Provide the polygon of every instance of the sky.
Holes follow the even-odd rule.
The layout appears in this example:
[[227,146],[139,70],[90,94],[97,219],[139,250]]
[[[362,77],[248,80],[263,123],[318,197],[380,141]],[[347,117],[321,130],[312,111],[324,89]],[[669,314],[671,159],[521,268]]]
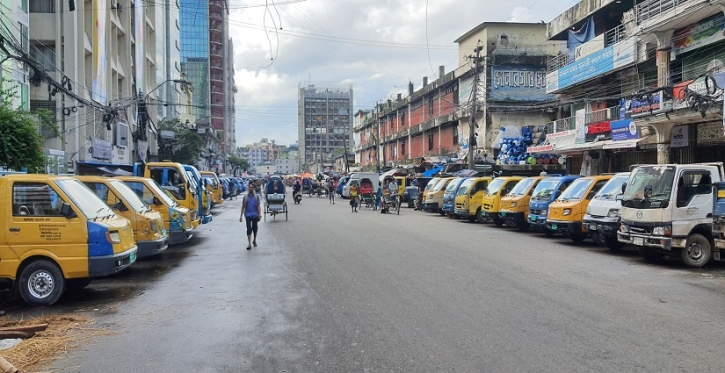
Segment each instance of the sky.
[[547,22],[575,4],[578,0],[229,0],[230,35],[234,46],[235,81],[237,88],[235,113],[237,146],[244,146],[266,138],[284,146],[297,142],[297,107],[298,87],[310,83],[320,86],[353,86],[353,111],[372,109],[377,101],[395,97],[398,92],[407,92],[408,81],[413,81],[416,90],[420,88],[425,75],[431,82],[437,79],[438,67],[444,65],[446,73],[458,68],[457,38],[484,22]]

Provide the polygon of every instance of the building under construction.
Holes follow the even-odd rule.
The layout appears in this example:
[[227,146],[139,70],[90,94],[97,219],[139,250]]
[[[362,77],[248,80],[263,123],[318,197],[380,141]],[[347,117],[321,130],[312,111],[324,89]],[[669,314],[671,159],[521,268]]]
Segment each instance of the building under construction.
[[299,158],[300,170],[321,171],[322,165],[331,164],[336,149],[340,149],[339,154],[352,150],[352,112],[353,92],[352,85],[346,86],[335,86],[319,87],[308,83],[308,85],[299,87],[298,104]]

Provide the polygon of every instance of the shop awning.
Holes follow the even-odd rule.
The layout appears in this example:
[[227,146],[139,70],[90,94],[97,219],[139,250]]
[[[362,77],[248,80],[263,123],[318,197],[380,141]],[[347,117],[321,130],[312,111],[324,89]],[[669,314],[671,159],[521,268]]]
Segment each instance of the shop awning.
[[558,154],[562,148],[565,148],[569,146],[574,145],[575,141],[575,134],[571,131],[558,136],[555,134],[547,135],[546,139],[543,143],[536,146],[532,146],[527,148],[527,153],[534,154]]
[[604,142],[603,149],[613,150],[622,149],[635,149],[638,145],[643,144],[651,144],[656,142],[656,135],[650,135],[637,139],[621,141],[615,141],[609,140]]
[[436,167],[422,173],[423,176],[426,177],[433,177],[433,175],[437,173],[442,171],[445,168],[443,167]]

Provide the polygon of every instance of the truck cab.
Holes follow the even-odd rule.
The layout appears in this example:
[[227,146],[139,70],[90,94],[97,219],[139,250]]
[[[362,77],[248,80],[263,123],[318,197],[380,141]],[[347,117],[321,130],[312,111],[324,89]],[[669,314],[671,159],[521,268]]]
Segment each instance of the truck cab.
[[600,189],[612,178],[612,175],[598,175],[594,176],[581,177],[571,183],[561,194],[562,195],[549,205],[549,211],[547,217],[547,228],[552,231],[558,231],[576,243],[582,242],[587,236],[587,232],[583,226],[583,219],[589,203]]
[[223,202],[223,189],[216,173],[209,171],[200,171],[202,179],[206,181],[206,187],[211,197],[211,207],[222,204]]
[[188,242],[193,236],[194,228],[191,223],[191,212],[186,208],[182,206],[164,189],[154,179],[129,176],[119,176],[118,179],[123,181],[138,196],[155,211],[160,213],[163,220],[164,228],[169,234],[170,240],[169,244],[172,245]]
[[160,213],[152,210],[149,205],[143,201],[122,181],[118,179],[99,176],[75,176],[88,187],[117,214],[129,220],[132,226],[137,247],[137,258],[143,258],[158,254],[168,249],[169,238]]
[[618,251],[625,245],[617,240],[617,233],[620,223],[622,185],[626,184],[631,172],[622,172],[614,175],[597,193],[588,205],[583,221],[584,228],[592,237],[597,244],[602,246],[606,246],[613,251]]
[[200,195],[193,180],[187,174],[185,169],[181,164],[173,162],[150,162],[145,164],[143,172],[143,177],[154,179],[163,189],[167,190],[180,205],[188,209],[191,213],[191,223],[194,229],[201,224],[200,205]]
[[531,196],[529,204],[529,212],[528,221],[531,227],[536,231],[541,232],[549,236],[553,236],[555,232],[550,230],[547,226],[546,222],[550,203],[554,201],[561,193],[565,189],[575,180],[581,176],[577,175],[569,175],[567,176],[560,176],[548,177],[540,181],[534,189]]
[[492,180],[481,197],[482,207],[479,213],[484,219],[489,219],[497,226],[502,226],[505,221],[499,218],[499,213],[501,205],[501,198],[509,193],[524,177],[518,176],[507,176],[503,177],[497,177]]
[[442,215],[445,215],[442,210],[443,196],[445,190],[450,182],[456,178],[452,177],[445,177],[447,178],[442,178],[440,182],[439,182],[428,191],[423,202],[423,209],[430,212],[439,213]]
[[529,227],[528,219],[530,198],[535,188],[540,181],[544,179],[544,176],[533,176],[524,178],[518,182],[514,188],[506,195],[501,198],[501,205],[499,213],[499,219],[509,224],[513,224],[522,231],[526,231]]
[[492,177],[471,177],[463,181],[463,182],[459,187],[455,197],[455,205],[454,214],[470,221],[475,220],[479,214],[481,207],[481,197],[489,183],[492,181]]
[[723,162],[683,165],[671,164],[638,166],[634,169],[623,191],[620,229],[617,234],[619,242],[635,245],[643,258],[648,261],[657,261],[663,256],[680,258],[686,266],[697,268],[705,266],[713,257],[722,258],[719,248],[713,243],[713,209],[714,203],[713,186],[723,181]]
[[460,186],[467,178],[463,177],[457,177],[450,181],[447,187],[445,188],[442,201],[442,210],[444,214],[451,216],[454,214],[455,204],[455,197]]
[[197,191],[197,198],[199,202],[199,214],[202,224],[207,224],[212,221],[211,206],[211,196],[205,185],[206,183],[202,178],[196,167],[189,165],[182,165],[185,171],[189,180]]
[[3,254],[0,263],[0,278],[6,281],[16,289],[26,303],[36,306],[46,306],[54,304],[66,289],[78,289],[87,285],[92,278],[104,277],[120,272],[136,261],[137,249],[130,221],[114,212],[78,179],[50,175],[0,175],[0,215],[5,229],[0,230],[0,249]]

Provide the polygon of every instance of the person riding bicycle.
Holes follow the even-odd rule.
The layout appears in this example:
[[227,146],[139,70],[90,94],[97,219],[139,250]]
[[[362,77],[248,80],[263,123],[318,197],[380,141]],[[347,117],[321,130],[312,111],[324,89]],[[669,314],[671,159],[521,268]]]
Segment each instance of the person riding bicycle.
[[299,192],[300,194],[301,189],[301,185],[299,180],[295,180],[294,184],[293,185],[293,197],[294,199]]

